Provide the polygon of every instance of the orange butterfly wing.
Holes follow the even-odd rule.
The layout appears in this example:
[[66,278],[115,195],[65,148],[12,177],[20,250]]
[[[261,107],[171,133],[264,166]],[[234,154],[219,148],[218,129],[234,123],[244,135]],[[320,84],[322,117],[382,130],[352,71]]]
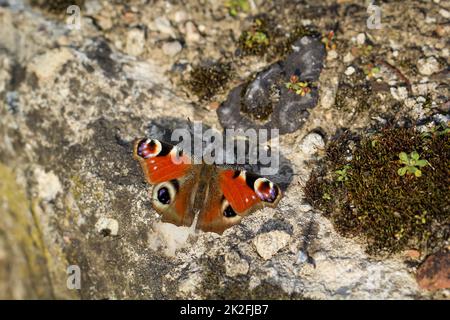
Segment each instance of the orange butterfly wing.
[[136,139],[134,145],[134,156],[140,163],[148,183],[155,184],[152,195],[154,209],[162,214],[162,221],[172,223],[176,225],[185,225],[190,226],[195,219],[194,202],[200,180],[209,179],[207,191],[202,199],[203,194],[199,195],[204,202],[198,218],[197,226],[200,230],[215,232],[221,234],[226,229],[240,222],[242,217],[256,210],[265,206],[275,207],[282,196],[280,188],[266,178],[244,171],[217,168],[204,165],[193,165],[190,158],[186,156],[174,146],[159,141],[155,139]]
[[218,172],[218,177],[210,183],[210,193],[203,209],[200,213],[197,225],[200,230],[215,232],[221,234],[228,228],[239,223],[242,217],[252,212],[265,206],[275,207],[281,198],[282,195],[279,187],[268,180],[257,175],[241,171],[225,169],[220,169]]
[[182,152],[172,145],[161,142],[155,139],[147,139],[136,139],[134,143],[134,158],[139,161],[144,173],[146,179],[150,184],[154,184],[152,195],[152,203],[155,210],[162,214],[162,221],[172,223],[176,225],[183,225],[190,226],[194,219],[192,191],[196,186],[198,179],[199,172],[196,166],[192,165],[189,157],[185,156]]

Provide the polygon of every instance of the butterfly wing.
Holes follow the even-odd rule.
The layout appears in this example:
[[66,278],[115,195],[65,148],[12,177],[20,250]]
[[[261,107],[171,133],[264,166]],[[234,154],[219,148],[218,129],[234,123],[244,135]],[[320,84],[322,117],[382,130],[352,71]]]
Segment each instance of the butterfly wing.
[[193,202],[198,181],[199,175],[199,171],[198,166],[192,164],[191,159],[175,146],[153,139],[135,139],[133,152],[135,160],[138,160],[142,168],[146,179],[150,184],[155,185],[152,192],[152,202],[154,209],[162,215],[162,221],[172,223],[179,226],[183,225],[190,226],[194,219]]
[[215,232],[221,234],[228,228],[239,223],[242,217],[256,210],[266,206],[275,207],[282,197],[282,193],[279,187],[269,180],[258,175],[239,170],[222,169],[218,169],[216,179],[212,179],[209,188],[208,196],[204,206],[199,215],[197,226],[200,230]]

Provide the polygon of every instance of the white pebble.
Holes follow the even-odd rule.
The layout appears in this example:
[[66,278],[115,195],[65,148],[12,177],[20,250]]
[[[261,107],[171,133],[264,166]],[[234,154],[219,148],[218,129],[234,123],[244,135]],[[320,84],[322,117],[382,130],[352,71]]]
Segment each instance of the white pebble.
[[96,229],[98,233],[103,234],[115,236],[118,234],[119,225],[117,220],[110,218],[101,217],[97,222],[95,226]]
[[200,40],[201,36],[198,31],[197,28],[193,22],[189,21],[185,24],[185,39],[188,44],[192,44],[197,42]]
[[433,74],[439,71],[440,67],[438,61],[433,57],[429,57],[427,58],[419,59],[418,64],[417,62],[418,71],[423,75],[428,76]]
[[356,40],[357,44],[362,45],[365,43],[366,39],[366,37],[364,33],[359,33],[356,38]]
[[394,98],[395,99],[399,101],[404,101],[407,97],[408,99],[408,92],[406,87],[401,87],[395,88],[397,87],[391,87],[390,89],[391,93]]
[[303,138],[299,146],[303,153],[310,156],[314,155],[317,151],[324,148],[325,147],[325,143],[322,136],[319,134],[315,132],[311,132]]
[[144,49],[145,41],[145,34],[143,30],[137,29],[130,29],[127,34],[126,51],[129,55],[138,56],[143,53]]
[[154,26],[160,33],[165,34],[172,36],[174,36],[174,31],[169,20],[165,17],[159,17],[154,20]]
[[349,76],[355,73],[356,70],[355,69],[353,66],[349,66],[345,71],[345,75]]
[[37,186],[38,194],[40,198],[46,201],[50,201],[54,200],[58,193],[62,192],[62,186],[58,177],[52,171],[46,172],[42,168],[37,168],[33,171],[38,184]]
[[443,17],[447,19],[450,19],[450,13],[449,11],[444,9],[440,9],[439,12],[439,14]]
[[186,12],[182,10],[178,10],[180,11],[175,12],[174,17],[174,21],[178,23],[186,21],[188,18],[188,16]]
[[338,56],[338,54],[336,50],[330,50],[329,52],[328,50],[327,59],[328,60],[335,60]]
[[343,60],[344,63],[348,63],[352,62],[355,58],[349,51],[344,57]]
[[178,54],[182,49],[182,48],[181,44],[177,41],[170,41],[172,42],[167,42],[163,44],[162,49],[165,54],[172,57]]

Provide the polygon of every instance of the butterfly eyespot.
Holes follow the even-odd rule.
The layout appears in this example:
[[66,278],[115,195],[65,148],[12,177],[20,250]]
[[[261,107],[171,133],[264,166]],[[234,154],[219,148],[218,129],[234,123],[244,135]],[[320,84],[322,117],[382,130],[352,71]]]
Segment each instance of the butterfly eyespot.
[[278,187],[274,185],[271,181],[265,178],[259,178],[255,180],[254,185],[254,189],[258,197],[263,201],[271,203],[275,201],[278,197],[279,193]]
[[227,200],[223,196],[221,208],[223,216],[227,218],[232,218],[237,216],[236,212],[233,209]]
[[235,211],[234,211],[230,205],[228,205],[223,212],[223,215],[228,218],[235,217],[237,215]]
[[178,182],[176,180],[172,181],[164,182],[156,186],[155,187],[153,191],[153,204],[158,208],[162,209],[172,204],[172,203],[175,198],[177,192]]
[[159,189],[157,195],[158,201],[164,204],[169,204],[171,199],[170,200],[170,195],[169,190],[165,187]]
[[145,159],[157,156],[161,151],[162,147],[161,143],[157,140],[151,139],[142,139],[142,140],[138,142],[136,154],[137,153],[138,156]]

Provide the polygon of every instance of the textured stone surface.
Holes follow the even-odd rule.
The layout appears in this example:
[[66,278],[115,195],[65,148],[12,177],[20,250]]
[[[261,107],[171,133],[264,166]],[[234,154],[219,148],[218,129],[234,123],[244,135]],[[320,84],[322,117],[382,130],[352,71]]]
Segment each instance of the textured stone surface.
[[439,71],[439,64],[435,57],[428,57],[430,58],[419,59],[417,66],[420,73],[424,75],[429,76]]
[[274,231],[266,233],[260,234],[252,241],[255,247],[258,254],[265,260],[271,259],[278,251],[288,244],[290,239],[290,235],[283,231]]
[[[352,108],[341,111],[332,106],[340,77],[348,66],[344,58],[353,59],[350,52],[336,50],[337,57],[327,62],[319,78],[318,101],[298,130],[280,137],[282,164],[279,174],[273,178],[283,185],[284,197],[277,208],[261,210],[243,219],[241,224],[229,229],[221,236],[163,223],[151,206],[148,187],[137,163],[133,160],[131,141],[137,136],[161,134],[186,124],[188,118],[221,129],[216,113],[193,101],[184,91],[182,80],[191,67],[205,58],[232,60],[241,28],[240,20],[228,16],[227,11],[218,4],[190,1],[184,5],[157,3],[149,7],[133,0],[133,7],[102,1],[90,2],[80,30],[69,30],[61,18],[33,7],[21,5],[21,1],[11,1],[11,5],[0,5],[0,298],[168,299],[179,298],[266,298],[363,299],[428,298],[432,293],[419,289],[414,275],[415,267],[406,265],[402,256],[369,257],[358,240],[341,237],[324,216],[304,203],[302,188],[313,166],[311,160],[321,142],[318,136],[305,137],[319,127],[328,137],[341,127],[357,130],[376,122],[388,112],[397,112],[402,116],[419,112],[428,116],[434,111],[412,96],[411,108],[392,109],[388,104],[389,90],[376,93],[386,99],[378,106],[357,114]],[[384,30],[365,30],[366,7],[342,5],[338,11],[342,32],[339,37],[345,44],[362,32],[382,47],[387,59],[395,59],[390,52],[399,50],[399,58],[415,62],[432,54],[446,61],[446,39],[434,36],[435,24],[422,23],[422,9],[409,6],[407,19],[400,17],[396,3],[384,3],[393,25],[412,23],[420,29],[392,28],[383,20]],[[225,100],[230,90],[250,75],[255,75],[273,65],[258,58],[250,57],[235,63],[237,78],[218,99]],[[194,21],[201,37],[172,57],[166,55],[161,47],[168,41],[182,41],[182,23],[189,19]],[[301,13],[324,30],[335,24],[337,17],[326,14],[335,8],[335,1],[311,2],[316,8]],[[413,90],[436,97],[447,94],[438,73],[426,80],[421,76],[407,73]],[[261,259],[253,242],[264,234],[284,234],[283,248],[267,260]],[[138,25],[143,26],[148,34],[140,56],[127,54],[126,35]],[[66,268],[77,264],[82,272],[81,290],[68,290]],[[272,10],[284,21],[297,20],[304,5],[276,7]],[[401,82],[389,69],[383,67],[380,73],[396,86]],[[438,5],[419,3],[440,19]],[[106,221],[112,232],[101,232],[99,221]]]
[[423,288],[428,290],[449,289],[450,287],[450,251],[446,249],[431,255],[422,263],[417,272],[417,278],[419,285]]
[[247,274],[249,270],[249,266],[248,262],[244,259],[240,257],[240,256],[237,252],[233,251],[231,251],[225,255],[225,263],[226,275],[231,277],[235,277],[239,275],[245,275]]

